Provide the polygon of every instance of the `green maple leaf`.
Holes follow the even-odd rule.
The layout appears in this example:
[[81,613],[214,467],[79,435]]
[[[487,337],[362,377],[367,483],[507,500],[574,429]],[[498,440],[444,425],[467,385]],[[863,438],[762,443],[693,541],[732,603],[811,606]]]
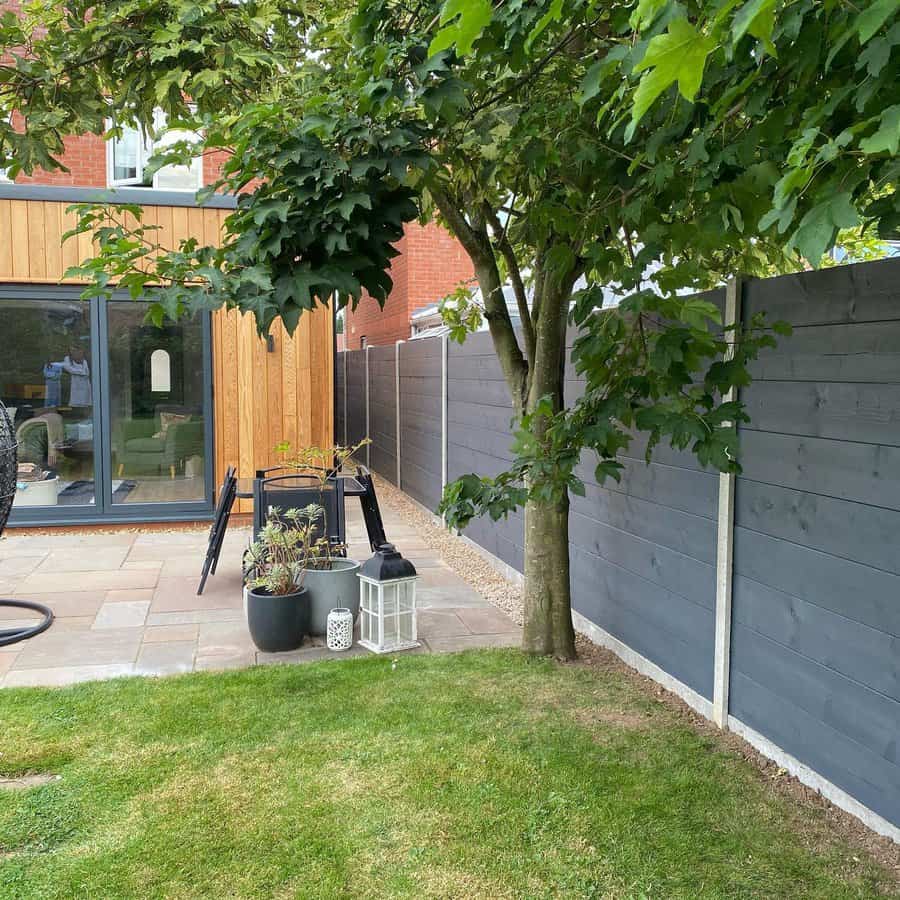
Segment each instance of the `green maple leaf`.
[[694,26],[685,19],[676,19],[669,24],[667,32],[656,36],[649,43],[644,58],[634,67],[634,72],[647,72],[642,78],[634,95],[632,117],[627,136],[629,140],[635,127],[654,102],[668,87],[677,82],[680,94],[689,101],[693,101],[701,85],[707,57],[716,45],[712,38],[697,31]]
[[492,6],[490,0],[446,0],[441,10],[440,17],[441,28],[433,39],[429,48],[429,57],[454,45],[459,55],[464,56],[471,52],[475,41],[492,19]]
[[860,142],[860,148],[866,153],[871,154],[886,151],[896,156],[900,147],[900,105],[895,105],[884,110],[881,116],[879,129],[871,136]]
[[818,267],[825,253],[833,244],[839,230],[845,228],[851,228],[858,224],[859,217],[849,192],[841,192],[825,202],[819,203],[805,214],[791,238],[789,245],[794,247],[813,265]]

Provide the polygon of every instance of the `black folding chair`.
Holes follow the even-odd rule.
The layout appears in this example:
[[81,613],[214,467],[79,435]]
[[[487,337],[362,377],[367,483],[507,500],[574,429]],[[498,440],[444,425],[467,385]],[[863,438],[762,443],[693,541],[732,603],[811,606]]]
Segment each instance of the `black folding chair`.
[[343,556],[346,536],[346,526],[344,504],[344,480],[336,475],[329,475],[323,484],[317,476],[309,474],[291,474],[265,478],[257,478],[254,483],[254,537],[258,536],[272,510],[277,508],[282,511],[294,508],[302,508],[314,503],[324,508],[324,532],[333,544],[341,548],[336,551]]
[[211,527],[207,552],[197,593],[202,594],[209,574],[215,574],[223,540],[236,496],[237,486],[236,472],[234,466],[228,466],[219,495],[213,523]]

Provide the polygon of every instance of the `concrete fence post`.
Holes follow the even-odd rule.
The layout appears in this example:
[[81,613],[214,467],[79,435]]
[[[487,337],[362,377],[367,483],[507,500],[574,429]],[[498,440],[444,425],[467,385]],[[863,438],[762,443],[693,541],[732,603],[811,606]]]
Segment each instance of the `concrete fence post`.
[[445,331],[441,336],[441,461],[441,490],[442,494],[448,482],[448,355],[448,335]]
[[[365,352],[365,438],[370,441],[370,376],[369,355],[370,347],[366,345]],[[371,467],[370,457],[371,443],[366,443],[366,467],[370,469]]]
[[[732,622],[732,596],[735,474],[720,473],[719,480],[717,530],[715,641],[713,699],[713,719],[720,728],[727,728],[728,718],[730,675],[730,653]],[[726,287],[725,315],[723,325],[727,328],[741,323],[741,283],[739,277],[731,278]],[[737,399],[737,391],[733,388],[722,398],[726,403]],[[726,340],[734,341],[734,330],[726,333]],[[726,358],[733,356],[733,344],[726,353]]]
[[348,362],[349,350],[344,350],[342,354],[343,360],[343,385],[342,389],[343,417],[343,445],[348,446],[348,388],[347,384],[348,374]]
[[395,410],[396,416],[395,420],[396,424],[395,436],[396,454],[396,483],[398,488],[401,488],[402,477],[401,466],[401,388],[400,365],[400,348],[404,341],[398,340],[395,344]]

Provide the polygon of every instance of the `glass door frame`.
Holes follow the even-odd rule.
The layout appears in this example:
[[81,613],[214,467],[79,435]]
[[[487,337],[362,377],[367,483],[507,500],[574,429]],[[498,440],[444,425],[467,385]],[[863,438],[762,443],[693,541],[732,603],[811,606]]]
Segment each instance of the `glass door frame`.
[[[13,507],[8,525],[14,527],[85,524],[140,523],[206,520],[212,518],[214,487],[214,407],[213,403],[211,317],[209,312],[201,312],[202,340],[204,435],[204,499],[195,501],[174,501],[151,503],[112,503],[112,451],[107,300],[104,296],[81,301],[81,287],[69,285],[0,284],[0,300],[76,301],[90,304],[92,414],[94,425],[94,504],[66,506]],[[110,300],[139,304],[141,300],[132,300],[128,291],[114,291]]]

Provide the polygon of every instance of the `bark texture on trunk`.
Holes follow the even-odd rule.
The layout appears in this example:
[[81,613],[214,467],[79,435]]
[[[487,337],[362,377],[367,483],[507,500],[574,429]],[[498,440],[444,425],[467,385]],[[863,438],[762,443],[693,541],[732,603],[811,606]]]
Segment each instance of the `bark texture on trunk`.
[[[530,500],[525,508],[525,627],[523,633],[523,646],[526,651],[566,659],[575,658],[574,633],[571,614],[568,525],[569,495],[564,491],[557,502]],[[533,412],[544,397],[551,397],[554,413],[564,407],[565,332],[571,284],[567,282],[552,287],[544,283],[535,330],[535,351],[526,411]],[[538,438],[549,423],[546,419],[536,419],[534,428]]]
[[567,496],[560,503],[548,504],[531,501],[525,507],[525,579],[523,648],[528,652],[564,659],[575,658],[574,630],[571,617],[568,524],[569,504]]

